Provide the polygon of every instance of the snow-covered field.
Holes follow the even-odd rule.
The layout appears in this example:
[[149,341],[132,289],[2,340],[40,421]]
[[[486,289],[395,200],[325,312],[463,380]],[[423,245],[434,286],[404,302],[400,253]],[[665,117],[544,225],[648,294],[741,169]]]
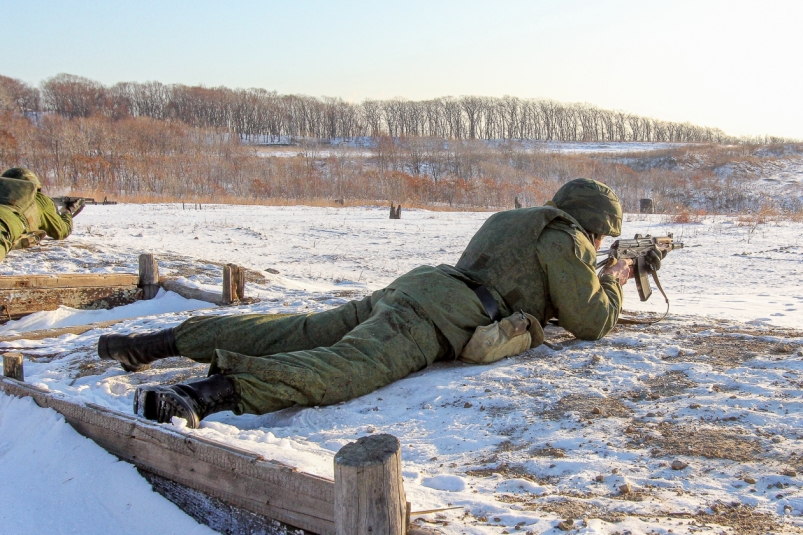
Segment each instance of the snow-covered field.
[[[547,345],[490,366],[443,362],[362,398],[331,407],[290,409],[263,416],[216,414],[191,433],[247,449],[331,478],[334,453],[343,445],[371,432],[397,435],[403,446],[405,489],[414,511],[456,508],[412,517],[447,534],[560,533],[573,520],[573,533],[803,533],[803,403],[803,224],[719,217],[682,225],[665,216],[627,215],[623,235],[672,233],[687,247],[669,254],[659,275],[672,304],[668,318],[654,326],[620,326],[598,343],[576,341],[556,326],[547,328]],[[204,205],[202,210],[183,210],[180,204],[88,206],[77,220],[76,231],[66,242],[49,241],[36,250],[13,251],[0,266],[0,274],[75,272],[136,272],[139,252],[156,254],[162,274],[176,275],[207,289],[220,289],[222,263],[232,262],[248,268],[246,295],[261,299],[252,305],[223,309],[170,294],[110,311],[61,310],[36,314],[0,328],[0,351],[19,350],[25,355],[26,382],[128,413],[136,386],[148,382],[172,382],[205,375],[205,367],[181,358],[166,359],[144,373],[130,374],[96,358],[95,343],[102,332],[146,331],[172,326],[195,314],[316,312],[382,287],[414,266],[455,262],[473,233],[490,214],[407,210],[400,220],[388,220],[387,208],[325,208]],[[76,435],[53,414],[24,401],[0,396],[0,524],[6,527],[16,508],[53,503],[52,513],[28,514],[12,533],[143,533],[158,509],[167,532],[206,532],[174,507],[149,491],[133,468],[101,468],[112,463],[108,454]],[[25,340],[25,331],[124,318],[109,328],[44,340]],[[662,314],[666,306],[657,290],[649,302],[640,304],[632,281],[625,288],[628,314]],[[104,515],[79,512],[81,502],[100,501]]]

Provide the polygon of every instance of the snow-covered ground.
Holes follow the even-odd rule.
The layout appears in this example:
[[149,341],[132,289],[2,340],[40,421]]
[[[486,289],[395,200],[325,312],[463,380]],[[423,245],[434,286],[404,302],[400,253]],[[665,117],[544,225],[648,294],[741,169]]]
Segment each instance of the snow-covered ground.
[[[652,326],[620,326],[598,343],[576,341],[556,326],[547,328],[547,345],[487,367],[446,361],[359,399],[330,407],[290,409],[262,416],[212,415],[199,430],[184,430],[295,465],[300,469],[332,478],[334,453],[343,445],[371,432],[397,435],[403,446],[405,489],[414,511],[460,507],[414,517],[449,534],[562,533],[557,525],[572,518],[574,533],[795,533],[803,527],[803,430],[803,320],[803,224],[715,216],[696,223],[674,223],[671,217],[627,215],[623,235],[673,233],[686,247],[667,256],[659,276],[672,304],[667,320]],[[128,374],[95,356],[95,343],[102,332],[141,332],[172,326],[195,314],[316,312],[378,289],[414,266],[455,262],[473,233],[490,214],[406,210],[400,220],[388,220],[387,207],[331,208],[204,205],[202,210],[183,210],[181,204],[87,206],[69,240],[11,254],[0,266],[0,274],[75,272],[136,272],[139,252],[156,254],[162,274],[181,276],[205,289],[220,289],[222,263],[232,262],[248,268],[246,296],[260,298],[258,303],[234,308],[216,308],[163,292],[154,300],[107,311],[61,310],[36,314],[0,328],[0,351],[15,349],[25,354],[25,381],[80,400],[130,412],[135,388],[141,383],[178,381],[205,375],[205,366],[180,358],[166,359],[144,373]],[[80,518],[80,533],[153,532],[130,527],[162,507],[168,532],[205,532],[201,527],[179,528],[187,517],[149,491],[134,469],[119,462],[121,474],[100,470],[110,457],[85,439],[50,436],[72,431],[53,414],[26,401],[0,396],[0,533],[14,511],[9,503],[30,504],[44,499],[63,504],[97,499],[108,514],[95,516],[64,507],[49,515],[29,514],[12,533],[70,533]],[[25,340],[25,331],[125,318],[109,327],[54,339]],[[657,290],[649,302],[640,304],[632,281],[625,288],[628,314],[662,314],[666,306]],[[93,448],[95,458],[74,457]]]

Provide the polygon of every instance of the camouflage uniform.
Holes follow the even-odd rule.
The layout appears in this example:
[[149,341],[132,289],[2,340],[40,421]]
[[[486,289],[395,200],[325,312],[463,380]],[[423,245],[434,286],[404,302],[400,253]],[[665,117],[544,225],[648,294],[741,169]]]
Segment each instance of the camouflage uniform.
[[[0,177],[0,197],[7,199],[11,197],[15,199],[11,204],[0,203],[0,262],[4,259],[6,255],[17,243],[21,236],[38,231],[43,231],[52,238],[59,240],[69,236],[73,226],[71,213],[59,214],[52,200],[40,192],[41,185],[37,177],[31,172],[25,169],[16,168],[7,170]],[[19,190],[18,186],[30,187],[30,191],[23,194],[13,190]]]
[[[472,239],[456,266],[419,267],[365,298],[319,314],[282,317],[255,315],[191,318],[176,328],[175,341],[179,354],[210,365],[210,375],[221,373],[233,380],[239,399],[235,412],[261,414],[297,404],[307,406],[331,404],[361,396],[423,368],[437,360],[459,355],[477,327],[492,322],[472,287],[479,283],[489,288],[504,317],[520,309],[534,316],[542,325],[555,316],[576,337],[591,340],[602,338],[616,323],[622,302],[622,288],[612,274],[598,278],[595,271],[596,251],[587,233],[575,218],[554,206],[506,211],[491,216]],[[597,227],[618,235],[622,211],[615,225]],[[583,221],[584,225],[597,228],[592,222]],[[601,217],[595,209],[590,215]]]

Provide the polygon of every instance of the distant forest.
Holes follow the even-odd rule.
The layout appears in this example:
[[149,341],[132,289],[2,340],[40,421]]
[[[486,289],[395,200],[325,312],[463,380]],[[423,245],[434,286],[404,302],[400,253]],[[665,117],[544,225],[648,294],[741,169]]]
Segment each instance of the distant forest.
[[[734,139],[718,129],[656,120],[582,104],[566,104],[548,100],[462,96],[421,101],[369,99],[355,105],[337,98],[282,95],[260,89],[236,89],[145,83],[120,83],[110,87],[79,76],[60,74],[41,83],[40,88],[0,75],[0,166],[26,165],[39,174],[50,191],[122,196],[131,200],[203,200],[223,202],[291,203],[297,202],[348,203],[401,202],[414,205],[488,209],[511,208],[516,197],[522,205],[541,205],[564,181],[581,175],[599,179],[616,188],[629,212],[637,210],[639,197],[654,197],[660,211],[728,212],[765,209],[801,211],[799,197],[773,199],[748,187],[764,163],[801,155],[801,145],[781,139]],[[663,150],[639,154],[562,153],[550,150],[548,142],[651,142],[667,144]],[[287,145],[282,153],[265,145]]]
[[67,74],[60,74],[43,82],[40,89],[6,77],[1,82],[4,106],[25,113],[48,111],[70,118],[84,118],[96,115],[117,119],[137,117],[179,121],[190,126],[220,128],[240,134],[245,139],[293,138],[348,139],[363,137],[430,137],[461,140],[554,140],[567,141],[723,143],[738,141],[718,129],[653,119],[621,111],[604,110],[588,104],[568,104],[544,99],[498,98],[473,96],[447,97],[418,101],[401,99],[381,100],[365,100],[358,104],[346,102],[339,98],[296,95],[282,95],[262,89],[231,89],[227,88],[127,82],[108,87],[86,78]]

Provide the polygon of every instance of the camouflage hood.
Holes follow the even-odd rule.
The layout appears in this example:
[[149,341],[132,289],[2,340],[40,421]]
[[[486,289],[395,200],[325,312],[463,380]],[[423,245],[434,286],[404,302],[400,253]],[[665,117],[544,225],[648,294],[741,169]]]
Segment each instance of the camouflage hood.
[[572,216],[587,231],[595,234],[616,237],[621,234],[622,212],[620,201],[611,188],[601,182],[584,178],[578,178],[563,185],[556,193],[551,201],[547,203],[556,207]]
[[42,185],[36,174],[27,168],[15,167],[7,170],[0,175],[4,178],[11,178],[15,179],[26,180],[33,183],[37,190],[41,190]]

